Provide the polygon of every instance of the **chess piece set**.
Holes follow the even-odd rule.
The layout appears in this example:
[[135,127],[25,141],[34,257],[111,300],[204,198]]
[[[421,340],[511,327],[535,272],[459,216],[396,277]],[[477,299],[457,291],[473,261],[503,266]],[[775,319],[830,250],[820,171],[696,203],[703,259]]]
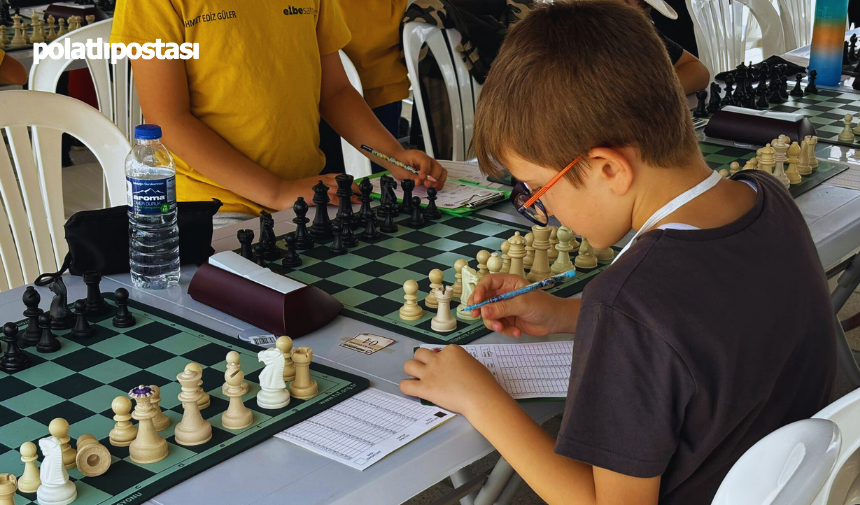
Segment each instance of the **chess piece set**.
[[[729,173],[732,175],[742,170],[758,170],[766,172],[779,179],[786,189],[802,182],[802,176],[807,176],[812,174],[819,164],[815,155],[815,151],[818,140],[817,136],[806,136],[800,143],[794,142],[786,135],[781,135],[776,139],[757,150],[755,156],[746,161],[742,169],[737,162],[731,162]],[[846,130],[854,136],[850,129],[851,123],[850,115],[846,115]],[[856,135],[860,135],[860,125],[854,128]],[[720,170],[722,174],[726,170]]]
[[[50,278],[49,288],[54,294],[48,313],[39,308],[41,296],[34,286],[28,286],[21,298],[26,308],[23,314],[27,319],[27,325],[21,334],[17,324],[11,322],[3,325],[3,341],[7,344],[6,351],[0,358],[0,371],[12,374],[30,367],[29,359],[22,349],[34,346],[38,353],[52,353],[61,350],[62,344],[53,331],[70,330],[69,335],[76,338],[89,338],[95,335],[98,327],[89,323],[86,316],[101,316],[109,310],[109,306],[102,297],[99,287],[102,275],[97,272],[88,272],[83,276],[87,287],[87,297],[74,302],[74,313],[68,308],[66,288],[61,276]],[[136,318],[128,309],[128,291],[124,288],[119,288],[114,292],[118,310],[112,321],[113,327],[126,328],[136,325]]]
[[[61,18],[57,20],[50,14],[45,21],[38,14],[34,8],[30,18],[29,28],[21,16],[17,14],[11,16],[14,33],[9,40],[5,24],[0,24],[0,49],[7,47],[11,49],[23,48],[30,44],[51,42],[82,26],[82,16],[70,16],[66,19]],[[84,16],[88,25],[95,23],[95,15]]]
[[[725,106],[736,106],[758,110],[767,108],[772,104],[781,104],[787,102],[790,97],[801,98],[806,94],[817,94],[818,89],[815,83],[817,71],[809,71],[807,87],[803,89],[801,83],[803,75],[799,73],[794,76],[795,83],[790,93],[788,89],[787,65],[776,65],[769,67],[767,63],[760,64],[758,68],[741,63],[737,68],[726,76],[724,94],[720,96],[721,90],[719,83],[711,82],[710,93],[704,90],[695,93],[698,101],[692,115],[697,118],[705,118]],[[754,87],[756,80],[759,84]]]
[[[464,309],[469,305],[469,300],[477,283],[486,275],[496,273],[508,273],[522,277],[530,282],[537,282],[558,274],[577,269],[586,270],[597,268],[599,263],[610,263],[616,253],[610,248],[595,250],[583,236],[581,243],[577,241],[573,231],[566,227],[551,227],[534,225],[531,232],[523,236],[519,232],[501,244],[500,253],[483,250],[476,255],[477,270],[470,267],[467,260],[459,259],[454,263],[455,279],[454,285],[444,286],[442,270],[434,269],[429,274],[429,290],[424,300],[424,306],[428,309],[435,309],[438,313],[431,319],[431,329],[441,333],[456,330],[456,319],[450,315],[450,306],[453,299],[461,302],[455,309],[456,318],[466,321],[473,321],[477,319]],[[424,312],[418,301],[418,283],[414,280],[408,280],[403,284],[405,302],[398,313],[402,320],[412,321],[424,318]],[[570,260],[570,252],[579,252],[574,262]]]
[[77,499],[77,489],[74,483],[69,480],[68,470],[77,468],[84,477],[97,477],[106,473],[111,465],[111,455],[108,449],[91,434],[84,434],[77,438],[77,448],[71,447],[69,434],[70,426],[64,418],[55,418],[50,423],[48,429],[50,436],[40,439],[38,443],[43,455],[41,465],[37,467],[38,454],[36,445],[31,442],[26,442],[20,446],[21,462],[25,465],[21,477],[10,474],[0,474],[0,503],[11,503],[16,491],[27,494],[35,493],[39,503],[47,505],[66,505]]
[[[312,224],[308,226],[310,220],[306,217],[309,207],[303,197],[299,197],[293,206],[295,230],[284,237],[286,252],[282,253],[276,245],[272,216],[263,210],[260,214],[260,241],[253,245],[254,230],[244,229],[237,232],[241,256],[265,267],[269,262],[280,260],[282,266],[289,268],[301,267],[302,259],[298,252],[312,249],[317,242],[332,240],[329,250],[333,254],[342,255],[359,245],[359,240],[376,240],[384,233],[394,233],[399,230],[393,219],[403,213],[408,214],[407,226],[417,228],[441,218],[441,213],[435,203],[437,196],[436,188],[428,188],[428,205],[422,209],[420,197],[412,196],[416,183],[410,179],[405,179],[400,183],[404,194],[400,205],[395,194],[396,180],[387,176],[381,176],[380,180],[382,191],[380,204],[375,210],[371,207],[373,184],[365,177],[359,185],[361,206],[358,212],[353,211],[351,201],[354,176],[340,173],[336,178],[339,204],[335,219],[329,218],[327,206],[330,201],[328,194],[329,188],[321,181],[313,187],[314,194],[313,201],[317,210]],[[362,226],[365,230],[356,237],[355,230]]]
[[[57,418],[51,422],[48,429],[50,436],[38,441],[44,457],[40,468],[36,467],[37,453],[35,444],[26,441],[20,449],[24,470],[20,478],[10,474],[0,474],[0,503],[17,492],[36,493],[40,504],[66,505],[78,498],[75,483],[69,480],[68,470],[76,468],[86,477],[96,477],[105,474],[111,466],[111,454],[93,435],[85,434],[78,438],[76,448],[71,447],[69,433],[70,425],[65,419]],[[111,403],[115,424],[108,434],[109,444],[118,447],[128,447],[130,460],[138,464],[152,464],[165,459],[169,452],[169,444],[159,433],[171,427],[171,419],[160,409],[161,391],[157,385],[140,385],[130,390],[127,396],[117,396]],[[281,409],[289,404],[290,397],[309,399],[318,394],[318,383],[311,378],[310,367],[314,352],[308,347],[293,348],[292,339],[283,335],[277,340],[276,347],[261,351],[257,358],[266,365],[260,375],[260,392],[257,396],[257,405],[264,409]],[[183,416],[174,428],[174,443],[184,446],[199,446],[212,440],[212,425],[200,412],[211,405],[210,395],[202,389],[202,366],[189,362],[176,377],[182,388],[178,398],[182,404]],[[227,363],[222,390],[229,399],[229,406],[222,414],[221,425],[227,430],[242,430],[254,423],[254,413],[244,405],[242,398],[250,389],[241,370],[239,352],[232,351],[227,354]],[[133,412],[131,398],[136,402]],[[131,420],[139,421],[136,427]]]

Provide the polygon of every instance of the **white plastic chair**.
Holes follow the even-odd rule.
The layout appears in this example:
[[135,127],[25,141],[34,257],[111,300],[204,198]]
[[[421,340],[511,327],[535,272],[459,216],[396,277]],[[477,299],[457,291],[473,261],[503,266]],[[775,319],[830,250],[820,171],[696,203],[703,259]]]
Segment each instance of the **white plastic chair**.
[[810,505],[823,486],[835,465],[841,444],[840,430],[834,422],[823,419],[805,419],[785,426],[768,435],[753,446],[736,462],[723,481],[711,505]]
[[[93,80],[100,111],[118,126],[131,143],[134,138],[134,128],[143,122],[142,114],[128,58],[120,59],[114,66],[109,59],[92,59],[86,58],[86,62]],[[74,60],[70,59],[66,60],[47,58],[32,66],[30,73],[30,89],[37,91],[55,92],[60,77]],[[102,39],[102,43],[108,42],[112,26],[112,20],[108,19],[73,31],[55,40],[52,44],[63,44],[66,39],[73,43]]]
[[829,419],[838,425],[842,434],[842,446],[834,470],[813,503],[815,505],[854,505],[860,502],[860,387],[820,411],[813,418]]
[[425,142],[425,150],[429,156],[434,157],[426,110],[420,91],[420,82],[418,70],[419,56],[422,46],[426,45],[440,67],[446,87],[451,111],[453,135],[453,148],[452,159],[458,161],[465,161],[465,152],[463,132],[463,116],[458,82],[455,69],[447,43],[441,29],[430,24],[418,22],[409,22],[404,25],[403,39],[404,51],[408,74],[414,90],[414,101]]
[[765,57],[786,52],[782,24],[774,6],[767,0],[686,0],[687,8],[693,21],[694,31],[699,52],[699,58],[708,69],[712,76],[724,71],[734,69],[737,65],[745,60],[745,46],[750,26],[744,22],[744,11],[746,7],[761,27],[763,51]]
[[[341,138],[345,171],[356,178],[370,176],[372,172],[370,160],[345,140]],[[363,96],[363,87],[358,73],[354,65],[345,53],[341,50],[339,52],[345,72],[352,86]]]
[[482,86],[473,78],[461,56],[458,54],[457,47],[462,43],[462,36],[459,31],[453,28],[450,28],[446,30],[446,35],[449,43],[456,75],[459,87],[462,111],[464,146],[465,154],[468,157],[474,130],[474,120],[475,110]]
[[5,129],[15,167],[11,165],[5,145],[0,143],[0,238],[0,259],[2,266],[0,273],[0,290],[15,287],[35,280],[41,273],[56,272],[67,252],[63,226],[65,221],[61,163],[61,133],[67,133],[77,138],[90,149],[103,167],[121,167],[105,171],[108,204],[113,206],[125,204],[124,160],[131,147],[124,134],[101,113],[81,101],[52,93],[16,90],[0,92],[0,128]]
[[785,41],[785,50],[790,51],[802,46],[807,45],[811,43],[813,22],[814,18],[815,0],[778,0],[778,3]]

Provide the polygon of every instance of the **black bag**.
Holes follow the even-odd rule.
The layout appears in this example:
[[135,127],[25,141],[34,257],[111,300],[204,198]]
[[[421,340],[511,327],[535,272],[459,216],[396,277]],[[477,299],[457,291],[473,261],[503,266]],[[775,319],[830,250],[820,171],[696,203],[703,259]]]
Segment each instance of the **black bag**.
[[[81,275],[89,271],[99,271],[104,275],[116,274],[129,272],[128,217],[126,205],[111,208],[79,212],[70,217],[64,226],[69,252],[60,273],[67,267],[72,275]],[[223,204],[218,199],[207,202],[178,202],[178,215],[180,263],[201,265],[215,252],[211,245],[213,233],[213,217]]]

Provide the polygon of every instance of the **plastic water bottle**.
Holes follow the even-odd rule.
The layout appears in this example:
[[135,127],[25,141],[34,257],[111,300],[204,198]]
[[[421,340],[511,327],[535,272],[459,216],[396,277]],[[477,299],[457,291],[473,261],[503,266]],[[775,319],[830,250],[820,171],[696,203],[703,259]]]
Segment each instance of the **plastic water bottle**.
[[136,287],[147,289],[162,289],[178,284],[180,273],[179,238],[175,185],[175,163],[170,153],[161,142],[162,132],[160,126],[147,124],[135,127],[135,144],[126,159],[125,166],[129,224],[129,249],[131,278]]

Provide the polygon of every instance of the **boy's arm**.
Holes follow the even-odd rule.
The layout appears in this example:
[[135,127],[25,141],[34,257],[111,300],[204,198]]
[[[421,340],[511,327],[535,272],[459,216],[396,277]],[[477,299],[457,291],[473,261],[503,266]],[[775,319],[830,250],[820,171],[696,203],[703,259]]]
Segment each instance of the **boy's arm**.
[[699,60],[689,52],[683,51],[682,55],[674,65],[675,71],[680,81],[685,94],[686,95],[702,90],[707,89],[710,77],[707,67]]
[[657,504],[661,477],[643,479],[628,476],[591,466],[556,454],[554,450],[555,441],[502,389],[484,366],[458,346],[452,345],[437,353],[424,349],[417,349],[414,359],[405,364],[404,371],[418,380],[403,380],[400,389],[406,394],[424,398],[440,406],[463,414],[470,422],[502,455],[537,494],[551,505],[560,504]]
[[23,85],[27,83],[28,79],[26,70],[22,64],[15,59],[10,57],[5,57],[5,53],[0,49],[0,84],[11,85]]
[[[335,52],[321,57],[322,69],[322,77],[320,103],[320,115],[330,124],[335,131],[375,163],[386,166],[398,179],[411,178],[418,184],[442,188],[448,172],[435,160],[418,150],[404,150],[399,143],[381,124],[360,94],[350,84],[342,65],[339,53]],[[362,144],[367,145],[410,165],[421,172],[418,176],[371,155],[360,148]]]
[[147,122],[160,125],[163,131],[163,141],[168,148],[209,179],[237,194],[268,208],[279,210],[292,206],[298,196],[304,196],[308,202],[313,198],[312,187],[322,178],[330,188],[335,188],[333,177],[322,176],[292,181],[283,180],[241,154],[226,141],[205,124],[191,114],[189,93],[185,64],[182,60],[134,59],[132,64],[140,102]]

